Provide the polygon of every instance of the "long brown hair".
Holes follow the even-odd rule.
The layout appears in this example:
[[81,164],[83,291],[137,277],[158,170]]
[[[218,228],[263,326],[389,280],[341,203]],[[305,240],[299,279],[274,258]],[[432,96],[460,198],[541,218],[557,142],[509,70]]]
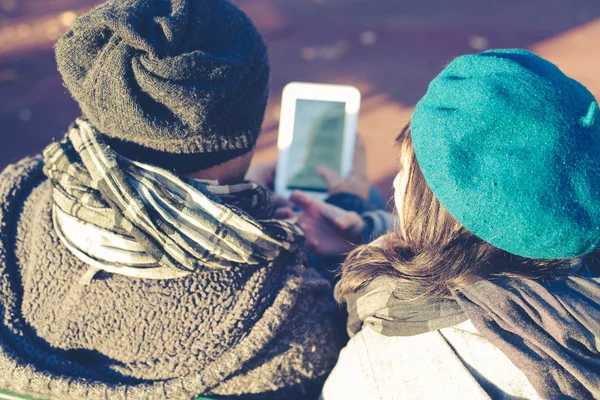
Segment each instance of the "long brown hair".
[[509,254],[476,237],[451,216],[436,198],[427,184],[415,157],[409,123],[401,132],[396,140],[400,157],[408,168],[408,183],[404,194],[401,213],[403,227],[388,234],[380,244],[360,246],[349,254],[340,271],[341,278],[336,290],[336,298],[342,300],[346,294],[357,292],[379,276],[385,275],[402,279],[412,296],[429,295],[447,296],[452,291],[481,278],[491,278],[501,276],[541,278],[565,274],[571,271],[573,266],[580,262],[580,258],[547,260],[530,259]]

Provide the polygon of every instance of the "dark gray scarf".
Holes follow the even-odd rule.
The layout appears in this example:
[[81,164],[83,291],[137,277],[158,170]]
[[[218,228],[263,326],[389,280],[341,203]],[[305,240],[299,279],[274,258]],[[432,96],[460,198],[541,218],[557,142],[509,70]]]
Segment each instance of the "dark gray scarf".
[[423,297],[407,300],[402,283],[395,279],[387,277],[377,278],[362,291],[346,297],[349,312],[348,329],[351,336],[357,333],[365,325],[386,336],[410,336],[453,326],[468,319],[487,340],[504,352],[513,363],[524,373],[541,398],[552,399],[566,398],[581,399],[600,398],[600,279],[572,275],[560,279],[545,281],[503,278],[492,280],[482,280],[455,293],[452,298]]

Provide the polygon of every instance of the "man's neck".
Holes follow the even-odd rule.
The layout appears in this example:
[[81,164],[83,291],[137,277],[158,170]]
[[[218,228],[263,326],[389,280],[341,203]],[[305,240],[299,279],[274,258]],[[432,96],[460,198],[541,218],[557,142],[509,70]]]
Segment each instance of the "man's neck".
[[220,184],[225,185],[230,185],[240,183],[244,180],[247,171],[252,157],[252,152],[251,152],[241,156],[212,167],[184,175],[188,178],[206,180],[216,181]]
[[229,185],[236,184],[242,182],[244,178],[244,174],[232,174],[227,171],[214,170],[211,168],[204,170],[198,171],[185,175],[185,177],[195,179],[201,180],[216,181],[220,184],[225,185]]

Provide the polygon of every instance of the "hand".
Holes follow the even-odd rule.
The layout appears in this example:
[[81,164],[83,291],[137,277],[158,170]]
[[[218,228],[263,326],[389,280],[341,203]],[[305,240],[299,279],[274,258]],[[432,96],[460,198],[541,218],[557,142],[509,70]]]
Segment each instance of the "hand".
[[276,215],[280,218],[291,218],[296,217],[306,236],[306,243],[309,250],[319,255],[336,256],[345,254],[352,250],[362,240],[365,224],[362,218],[356,212],[349,212],[327,203],[311,198],[301,191],[294,191],[290,198],[291,203],[302,209],[302,213],[296,213],[290,208],[282,208],[278,210]]
[[337,172],[325,166],[318,166],[317,171],[327,184],[329,193],[332,194],[344,192],[354,194],[368,201],[371,184],[368,181],[366,170],[366,154],[363,141],[359,135],[356,140],[353,164],[349,177],[345,180],[339,176]]
[[252,164],[247,171],[245,179],[259,184],[260,185],[273,190],[274,186],[275,179],[275,175],[277,160],[273,161],[267,162],[262,163]]

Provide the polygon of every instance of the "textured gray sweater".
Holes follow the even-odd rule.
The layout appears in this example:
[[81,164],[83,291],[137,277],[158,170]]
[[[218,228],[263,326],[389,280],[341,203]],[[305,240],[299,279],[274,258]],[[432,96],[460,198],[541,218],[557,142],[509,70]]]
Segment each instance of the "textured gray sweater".
[[333,320],[334,306],[328,283],[303,266],[303,260],[287,260],[260,268],[219,271],[172,280],[154,281],[107,274],[99,275],[88,287],[77,283],[88,267],[72,255],[57,238],[51,222],[52,190],[42,175],[40,159],[35,158],[7,167],[0,176],[0,388],[45,398],[76,399],[189,399],[199,395],[253,398],[308,398],[318,393],[325,378],[335,363],[340,346]]

